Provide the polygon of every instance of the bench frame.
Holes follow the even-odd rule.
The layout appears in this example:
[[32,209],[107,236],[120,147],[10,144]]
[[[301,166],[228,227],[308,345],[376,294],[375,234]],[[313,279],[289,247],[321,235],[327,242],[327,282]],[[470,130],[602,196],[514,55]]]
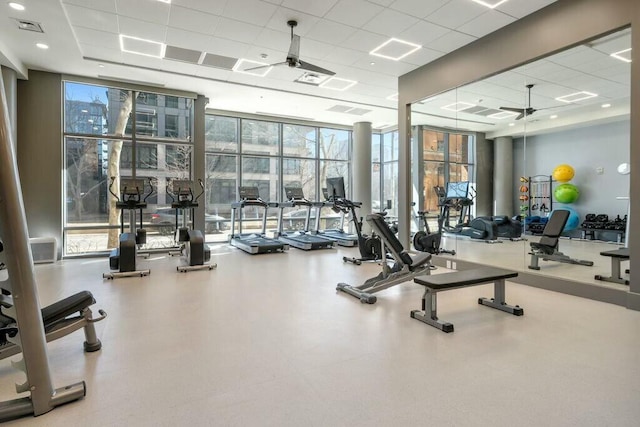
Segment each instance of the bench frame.
[[620,284],[625,285],[629,285],[629,281],[623,277],[621,266],[621,262],[630,260],[629,256],[612,255],[611,253],[616,251],[606,251],[600,253],[600,255],[610,257],[611,261],[611,276],[596,275],[593,277],[597,280]]
[[[517,305],[513,306],[509,305],[505,302],[505,278],[491,279],[481,277],[476,281],[462,285],[457,285],[453,283],[449,286],[439,287],[439,289],[432,288],[423,283],[419,282],[420,278],[417,278],[414,282],[426,287],[425,292],[422,298],[422,311],[413,309],[410,313],[410,317],[434,327],[444,332],[449,333],[454,332],[454,326],[452,323],[440,321],[437,315],[437,293],[443,291],[457,289],[489,283],[494,283],[494,298],[488,298],[482,297],[478,299],[478,304],[487,306],[502,311],[521,317],[524,313],[524,309]],[[456,275],[457,271],[453,273],[445,273],[445,275]],[[506,276],[512,277],[510,273]],[[428,281],[428,276],[424,278]],[[482,271],[482,268],[476,271]]]

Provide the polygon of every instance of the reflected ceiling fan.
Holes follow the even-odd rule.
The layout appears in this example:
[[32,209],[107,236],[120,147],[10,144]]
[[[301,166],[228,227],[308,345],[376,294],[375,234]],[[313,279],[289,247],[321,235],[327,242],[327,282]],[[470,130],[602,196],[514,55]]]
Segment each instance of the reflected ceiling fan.
[[532,84],[525,85],[528,90],[528,105],[526,108],[506,107],[500,107],[501,110],[519,113],[515,120],[519,120],[526,116],[532,116],[535,112],[548,109],[562,107],[560,106],[543,108],[541,109],[536,109],[531,107],[531,89],[536,85]]
[[300,36],[294,34],[293,29],[299,24],[294,20],[290,20],[286,23],[291,29],[291,42],[287,56],[285,61],[277,63],[247,69],[244,71],[250,71],[269,68],[270,67],[286,65],[292,68],[298,68],[309,72],[318,73],[330,76],[336,75],[334,74],[336,73],[323,68],[300,60],[299,58],[300,44]]

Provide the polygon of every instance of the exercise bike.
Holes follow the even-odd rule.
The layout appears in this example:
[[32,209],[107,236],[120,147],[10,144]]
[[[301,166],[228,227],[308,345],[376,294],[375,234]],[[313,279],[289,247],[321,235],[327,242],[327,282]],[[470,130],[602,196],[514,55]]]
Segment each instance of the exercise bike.
[[441,247],[442,234],[444,218],[441,214],[438,217],[438,231],[434,233],[431,232],[427,219],[428,211],[418,211],[418,221],[424,225],[424,230],[421,230],[416,233],[413,238],[413,245],[416,250],[436,255],[443,253],[447,254],[456,255],[456,251],[443,249]]
[[361,208],[361,203],[357,202],[353,202],[346,199],[334,199],[334,208],[340,210],[350,213],[358,239],[358,247],[360,254],[360,258],[350,257],[343,257],[343,261],[357,265],[361,265],[365,261],[377,261],[382,259],[382,244],[380,238],[374,233],[370,236],[363,233],[362,230],[362,217],[358,218],[356,214],[356,208]]

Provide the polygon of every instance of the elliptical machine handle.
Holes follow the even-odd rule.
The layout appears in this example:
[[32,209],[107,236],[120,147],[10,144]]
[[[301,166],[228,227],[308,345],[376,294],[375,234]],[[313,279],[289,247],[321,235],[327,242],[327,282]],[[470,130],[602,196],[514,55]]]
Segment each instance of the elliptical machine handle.
[[119,196],[113,192],[112,188],[115,182],[116,177],[112,175],[110,184],[108,188],[109,192],[113,195],[117,202],[118,201],[119,203],[120,199]]
[[169,183],[171,184],[166,187],[166,191],[167,195],[171,198],[171,202],[172,204],[174,203],[176,199],[174,196],[174,195],[171,190],[172,186],[172,182]]
[[197,197],[195,197],[194,202],[197,202],[200,197],[204,194],[205,190],[204,184],[202,180],[203,179],[198,178],[198,182],[201,188],[201,192],[199,193]]
[[146,202],[147,200],[154,192],[153,178],[149,178],[150,190],[150,192],[144,197],[143,202],[147,203]]

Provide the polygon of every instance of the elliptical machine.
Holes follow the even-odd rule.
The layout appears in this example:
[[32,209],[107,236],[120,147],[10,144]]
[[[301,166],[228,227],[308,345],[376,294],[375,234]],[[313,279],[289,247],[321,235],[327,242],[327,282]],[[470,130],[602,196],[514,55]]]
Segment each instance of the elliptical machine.
[[[120,180],[120,196],[114,193],[113,188],[115,177],[111,177],[111,182],[109,186],[109,191],[116,200],[116,209],[120,209],[120,226],[119,247],[112,251],[109,258],[110,270],[118,270],[118,272],[104,273],[102,278],[109,279],[136,276],[146,276],[150,274],[150,269],[141,270],[137,270],[136,265],[138,245],[142,245],[146,243],[146,232],[143,228],[142,210],[148,206],[146,201],[153,193],[153,181],[149,180],[151,190],[143,198],[144,190],[144,180],[127,178]],[[129,213],[129,232],[124,233],[124,212],[126,209]],[[136,218],[138,211],[140,216],[140,228],[136,228]]]
[[425,230],[421,230],[416,233],[413,238],[413,245],[416,250],[436,255],[444,253],[452,255],[456,255],[456,251],[443,249],[441,247],[442,234],[444,219],[442,215],[438,215],[438,231],[434,233],[431,232],[427,219],[428,211],[418,211],[418,221],[423,224]]
[[[194,196],[192,180],[171,180],[171,190],[167,189],[167,194],[172,200],[171,206],[175,211],[175,224],[176,230],[175,241],[180,244],[180,251],[177,253],[185,256],[188,265],[183,265],[177,266],[177,271],[184,272],[206,269],[211,270],[217,267],[216,263],[206,264],[210,259],[211,252],[209,246],[204,243],[205,239],[202,231],[193,229],[188,226],[189,220],[193,221],[195,212],[195,208],[199,206],[198,200],[204,193],[204,185],[201,179],[198,179],[201,190],[200,194]],[[182,224],[179,226],[179,215],[182,214]]]

